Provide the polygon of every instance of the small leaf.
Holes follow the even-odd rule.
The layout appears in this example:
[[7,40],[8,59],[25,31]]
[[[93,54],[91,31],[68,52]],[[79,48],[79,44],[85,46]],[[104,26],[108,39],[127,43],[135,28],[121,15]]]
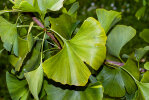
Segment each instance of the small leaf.
[[149,71],[146,71],[143,75],[142,80],[141,78],[141,82],[145,83],[149,83],[149,76],[148,78],[149,74]]
[[68,5],[75,2],[77,0],[65,0],[65,4]]
[[139,35],[142,39],[148,43],[149,43],[149,29],[144,29]]
[[31,21],[28,31],[27,39],[29,51],[31,51],[32,47],[34,43],[33,37],[31,31],[32,28],[34,23],[32,22]]
[[137,49],[135,52],[135,56],[137,61],[140,61],[145,54],[149,51],[149,46],[145,46],[147,47]]
[[149,90],[149,83],[147,83],[137,82],[138,87],[138,91],[135,93],[137,94],[135,98],[135,100],[149,100],[149,94],[148,96],[149,92],[148,94]]
[[56,87],[50,84],[49,86],[46,82],[45,90],[47,94],[47,100],[102,100],[103,98],[103,89],[102,85],[98,82],[96,83],[95,83],[87,87],[84,91],[80,91],[70,90],[66,89],[64,90],[58,87]]
[[42,63],[37,69],[30,72],[25,73],[25,76],[29,86],[29,88],[31,92],[36,100],[39,100],[38,95],[40,92],[42,86],[43,78],[43,74]]
[[69,15],[65,14],[62,15],[58,18],[50,18],[50,22],[52,26],[50,27],[62,36],[67,39],[71,39],[72,32],[73,32],[76,27],[76,20]]
[[144,6],[138,10],[135,15],[136,16],[138,20],[142,17],[144,16],[146,9],[146,7]]
[[20,80],[22,81],[19,80],[14,76],[10,74],[8,73],[10,72],[6,72],[6,80],[9,92],[11,96],[12,100],[19,100],[23,98],[27,98],[29,94],[29,92],[27,88],[25,87],[27,87],[27,83],[26,80]]
[[104,9],[97,9],[96,12],[98,19],[102,26],[105,30],[106,34],[107,34],[107,33],[111,28],[113,26],[118,22],[121,20],[121,13],[120,12],[112,11],[113,10],[109,11],[108,11]]
[[68,14],[71,15],[76,14],[74,13],[78,10],[79,6],[79,3],[77,2],[75,2],[68,11]]
[[14,49],[14,53],[17,57],[18,55],[17,40],[18,39],[17,30],[16,24],[12,24],[7,21],[2,17],[0,15],[0,36],[3,43],[4,48],[8,51],[11,51],[12,47],[14,48],[13,51]]
[[22,79],[24,77],[24,73],[31,71],[37,68],[38,66],[39,68],[40,60],[40,53],[41,55],[40,50],[41,46],[41,42],[38,41],[36,44],[36,45],[33,50],[31,54],[32,55],[29,59],[25,64],[23,67],[19,77],[20,78]]
[[112,55],[117,57],[120,58],[120,57],[119,55],[122,48],[122,47],[134,37],[136,33],[136,30],[129,26],[119,25],[117,25],[110,33],[108,36],[107,42],[107,46],[108,52],[109,53]]
[[19,52],[19,56],[17,57],[13,55],[10,55],[9,58],[10,63],[14,66],[16,71],[19,71],[23,63],[24,59],[25,59],[27,54],[28,54],[29,50],[28,48],[28,44],[26,40],[19,38],[18,39],[18,44]]
[[147,70],[149,70],[149,62],[147,62],[144,64],[144,68]]
[[43,64],[43,67],[44,71],[48,77],[58,82],[62,82],[60,83],[65,84],[80,86],[84,86],[88,81],[88,79],[91,73],[90,72],[88,68],[84,63],[85,62],[93,68],[93,69],[98,70],[98,69],[102,64],[105,58],[106,53],[106,49],[105,45],[106,41],[106,36],[104,31],[99,22],[95,20],[95,19],[91,17],[84,21],[84,22],[77,34],[70,40],[68,40],[64,39],[61,35],[57,33],[63,40],[64,44],[63,48],[60,52],[46,60]]

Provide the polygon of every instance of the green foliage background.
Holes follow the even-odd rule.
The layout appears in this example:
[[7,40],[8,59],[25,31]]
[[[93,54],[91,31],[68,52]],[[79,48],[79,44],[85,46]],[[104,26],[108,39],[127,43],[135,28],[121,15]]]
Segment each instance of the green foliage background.
[[[136,50],[138,48],[146,46],[146,42],[139,37],[139,33],[144,29],[149,28],[149,9],[146,10],[144,15],[138,20],[136,16],[135,15],[136,13],[141,7],[146,6],[146,8],[149,8],[147,4],[145,6],[142,1],[143,0],[78,0],[80,7],[78,11],[78,17],[80,21],[82,21],[86,19],[88,17],[92,17],[96,18],[96,12],[95,12],[97,8],[103,8],[109,10],[115,10],[121,12],[122,12],[123,17],[119,24],[123,24],[134,27],[137,31],[137,35],[124,47],[121,53],[124,54],[129,54]],[[8,60],[7,53],[3,52],[4,53],[0,54],[0,100],[9,100],[10,98],[6,85],[5,73],[7,69],[8,71],[11,65],[9,65]],[[8,1],[10,0],[0,0],[0,10],[13,7],[12,6],[12,4]],[[10,17],[11,19],[9,20],[13,21],[13,19],[16,19],[17,15],[13,14],[13,15],[4,14],[5,18],[8,18],[8,16],[12,16]],[[2,44],[0,41],[0,51],[2,48]]]

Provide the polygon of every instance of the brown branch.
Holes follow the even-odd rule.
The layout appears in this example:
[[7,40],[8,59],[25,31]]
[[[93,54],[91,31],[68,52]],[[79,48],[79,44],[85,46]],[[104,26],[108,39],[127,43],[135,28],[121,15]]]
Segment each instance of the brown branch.
[[39,26],[44,29],[44,30],[47,34],[57,45],[59,49],[61,49],[61,45],[60,44],[52,33],[48,32],[47,31],[47,30],[44,26],[36,17],[32,17],[33,21]]

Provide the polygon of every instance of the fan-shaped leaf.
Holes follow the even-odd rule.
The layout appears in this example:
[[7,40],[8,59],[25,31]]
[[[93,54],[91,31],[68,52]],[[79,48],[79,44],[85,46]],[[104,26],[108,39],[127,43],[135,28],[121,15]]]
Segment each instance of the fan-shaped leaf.
[[83,63],[85,62],[93,68],[93,69],[98,70],[98,69],[103,62],[105,58],[106,49],[105,46],[106,40],[106,36],[104,31],[99,22],[97,21],[93,18],[88,18],[83,24],[77,34],[71,40],[67,40],[61,37],[63,39],[64,43],[63,49],[58,53],[54,56],[46,60],[43,64],[43,68],[45,73],[47,74],[48,78],[50,78],[58,82],[60,82],[63,84],[75,85],[79,86],[83,86],[86,84],[91,73],[90,72],[86,65]]
[[46,84],[45,89],[46,92],[48,96],[47,95],[47,100],[102,100],[103,96],[103,89],[102,85],[98,83],[98,85],[96,82],[95,84],[88,86],[84,91],[80,91],[70,90],[66,89],[64,90],[58,87],[54,87],[56,86]]
[[133,79],[128,73],[128,72],[131,73],[136,79],[139,79],[139,72],[136,65],[133,61],[129,59],[125,65],[123,66],[121,66],[128,71],[127,73],[126,71],[121,68],[121,67],[115,68],[104,66],[103,70],[101,72],[97,77],[97,79],[101,81],[103,85],[104,89],[104,93],[112,97],[123,97],[127,91],[128,95],[129,94],[133,93],[137,89],[135,81]]
[[111,27],[115,25],[115,24],[121,20],[121,13],[120,12],[112,11],[113,10],[109,11],[108,11],[104,9],[97,9],[96,12],[98,19],[102,26],[105,30],[106,34],[107,34],[107,33],[110,29]]
[[139,34],[142,39],[144,39],[144,42],[145,40],[148,44],[149,42],[148,38],[149,40],[149,29],[145,29]]
[[120,58],[120,57],[119,55],[121,50],[124,45],[134,37],[136,33],[135,29],[131,28],[133,27],[121,25],[117,25],[110,33],[108,36],[107,42],[107,46],[108,52],[112,55],[117,57]]
[[22,100],[22,98],[27,98],[29,94],[29,92],[27,88],[26,89],[27,84],[26,80],[21,80],[23,81],[18,80],[15,76],[12,75],[7,72],[6,75],[6,80],[9,92],[11,96],[12,100],[20,100],[21,99]]
[[25,73],[25,76],[29,86],[29,88],[31,92],[36,100],[39,100],[38,95],[41,89],[43,80],[43,74],[42,63],[37,69],[30,72]]
[[18,39],[18,44],[19,52],[19,56],[17,57],[13,55],[10,55],[9,59],[10,63],[14,66],[16,71],[19,71],[21,66],[22,66],[22,64],[25,58],[29,51],[28,47],[28,43],[27,40],[26,40],[19,38]]
[[64,0],[17,0],[13,2],[15,3],[13,4],[15,4],[13,8],[23,10],[21,11],[28,12],[39,12],[41,14],[46,14],[47,10],[56,11],[60,9],[61,7],[62,9],[63,3]]
[[16,24],[12,24],[10,23],[0,16],[0,35],[1,39],[4,44],[3,45],[4,47],[7,51],[11,51],[12,47],[13,47],[14,54],[17,56],[18,56],[18,43],[17,45],[18,40],[17,29]]
[[75,19],[70,16],[66,14],[61,15],[59,18],[50,18],[50,22],[52,26],[51,27],[51,28],[62,36],[67,39],[71,39],[72,32],[73,32],[76,27],[77,23],[76,25],[76,19]]

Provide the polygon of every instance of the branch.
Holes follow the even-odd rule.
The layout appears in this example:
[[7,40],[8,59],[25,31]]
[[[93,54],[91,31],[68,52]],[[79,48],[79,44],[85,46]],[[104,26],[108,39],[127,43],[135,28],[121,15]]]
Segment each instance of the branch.
[[36,17],[32,17],[33,21],[39,26],[44,29],[44,30],[47,34],[57,45],[60,50],[61,48],[61,46],[57,40],[52,33],[48,32],[47,31],[47,30],[44,26]]
[[105,63],[113,65],[120,66],[120,67],[124,65],[124,63],[116,62],[117,61],[106,60]]

